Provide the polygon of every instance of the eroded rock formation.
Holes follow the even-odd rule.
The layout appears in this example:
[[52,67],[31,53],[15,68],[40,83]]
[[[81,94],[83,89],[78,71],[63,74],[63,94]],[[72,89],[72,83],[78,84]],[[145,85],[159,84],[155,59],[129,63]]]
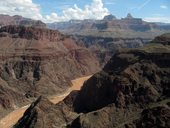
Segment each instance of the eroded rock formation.
[[[63,122],[64,126],[54,124],[53,127],[82,128],[112,128],[117,127],[124,128],[153,127],[157,128],[161,127],[165,128],[170,126],[169,123],[170,119],[169,112],[170,93],[169,95],[170,87],[170,78],[169,80],[170,72],[170,46],[161,42],[155,44],[151,44],[145,47],[136,49],[125,50],[120,50],[116,52],[116,53],[105,66],[102,71],[98,72],[85,82],[81,90],[73,92],[61,102],[55,106],[59,106],[62,104],[63,107],[67,107],[66,111],[75,114],[75,117],[71,116],[73,120],[69,121],[66,120]],[[33,118],[29,115],[37,109],[31,108],[33,109],[28,109],[24,116],[20,120],[15,127],[22,125],[23,127],[30,126],[36,128],[38,123],[34,122]],[[24,119],[29,116],[29,121],[35,125],[28,125]],[[58,116],[54,116],[56,121],[58,120]],[[61,114],[65,117],[65,113]],[[46,124],[45,119],[43,124]],[[55,110],[61,110],[56,108]],[[45,115],[49,116],[50,114]]]
[[70,80],[84,75],[88,75],[97,71],[100,69],[99,63],[96,58],[94,54],[90,52],[87,48],[77,45],[76,41],[72,39],[68,36],[63,35],[57,31],[51,30],[44,28],[40,28],[17,26],[5,26],[0,29],[0,82],[0,93],[1,91],[0,99],[2,99],[0,102],[2,106],[2,110],[8,106],[12,108],[17,107],[21,103],[23,103],[19,101],[24,101],[31,97],[36,97],[40,95],[53,95],[58,94],[68,89],[71,85]]
[[45,28],[46,26],[46,24],[39,20],[34,20],[27,18],[21,17],[23,16],[16,15],[12,16],[0,14],[0,27],[3,26],[12,25],[16,25],[27,26],[38,27]]

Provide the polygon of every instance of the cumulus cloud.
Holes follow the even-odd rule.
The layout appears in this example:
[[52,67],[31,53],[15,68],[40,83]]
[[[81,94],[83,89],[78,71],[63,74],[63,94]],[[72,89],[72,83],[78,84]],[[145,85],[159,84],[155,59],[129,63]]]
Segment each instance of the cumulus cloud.
[[93,0],[91,4],[87,5],[85,5],[83,9],[82,9],[75,4],[74,7],[63,8],[62,15],[58,16],[57,12],[52,12],[51,14],[44,16],[42,16],[40,6],[32,2],[34,1],[30,0],[0,0],[0,14],[19,15],[29,18],[43,20],[41,21],[48,22],[67,21],[73,19],[81,19],[79,20],[88,19],[102,19],[105,15],[109,14],[109,13],[108,9],[104,7],[103,2],[102,0]]
[[68,8],[63,10],[63,14],[62,16],[58,16],[56,12],[51,13],[51,15],[47,15],[44,20],[48,22],[60,21],[64,21],[72,19],[81,19],[79,20],[88,19],[102,19],[104,16],[109,14],[109,13],[108,9],[104,7],[103,2],[102,0],[93,0],[93,2],[89,5],[85,5],[84,9],[79,8],[75,3],[74,7]]
[[31,1],[33,0],[0,0],[0,14],[18,15],[21,15],[25,17],[36,19],[42,19],[42,15],[40,13],[40,7],[36,4]]

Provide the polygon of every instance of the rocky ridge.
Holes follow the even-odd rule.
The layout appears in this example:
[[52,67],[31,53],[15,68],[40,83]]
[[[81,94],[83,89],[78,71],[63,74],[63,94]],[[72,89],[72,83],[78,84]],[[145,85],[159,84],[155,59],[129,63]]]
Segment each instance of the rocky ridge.
[[117,19],[115,16],[111,15],[106,16],[101,20],[73,20],[66,22],[61,22],[51,23],[47,24],[48,27],[52,29],[56,29],[61,31],[70,35],[79,35],[88,36],[103,37],[122,38],[148,38],[152,39],[156,36],[160,35],[164,33],[170,32],[170,26],[169,24],[163,25],[157,23],[147,22],[141,19],[142,18],[137,18],[133,17],[129,12],[125,18]]
[[0,14],[0,27],[5,26],[12,25],[16,25],[27,26],[38,27],[45,28],[46,26],[46,24],[39,20],[35,20],[27,18],[17,15],[12,16]]
[[[68,122],[72,120],[77,117],[77,115],[73,113],[69,112],[69,108],[62,103],[62,102],[57,105],[56,105],[52,103],[47,99],[44,97],[39,97],[34,103],[33,102],[29,108],[28,108],[24,114],[25,118],[20,119],[18,123],[15,127],[19,128],[30,127],[37,127],[41,128],[42,127],[51,128],[55,128],[59,126],[66,126],[66,122]],[[43,123],[42,124],[42,119],[45,122]],[[56,117],[58,118],[53,118]],[[22,123],[23,122],[25,123]]]

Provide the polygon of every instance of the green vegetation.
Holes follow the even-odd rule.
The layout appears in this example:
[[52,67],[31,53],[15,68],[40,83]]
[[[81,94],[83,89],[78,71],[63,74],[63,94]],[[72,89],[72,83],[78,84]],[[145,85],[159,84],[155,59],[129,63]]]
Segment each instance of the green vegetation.
[[139,49],[140,50],[141,50],[148,53],[170,53],[170,45],[166,45],[160,44],[152,43],[150,44],[149,44],[144,47]]
[[153,53],[170,53],[170,45],[165,45],[158,43],[152,43],[148,44],[143,47],[139,48],[127,49],[127,48],[122,50],[125,50],[123,51],[121,50],[120,52],[127,52],[125,53],[130,52],[128,53],[132,52],[136,52],[134,51],[138,52]]
[[166,33],[162,35],[161,36],[161,37],[170,38],[170,33]]

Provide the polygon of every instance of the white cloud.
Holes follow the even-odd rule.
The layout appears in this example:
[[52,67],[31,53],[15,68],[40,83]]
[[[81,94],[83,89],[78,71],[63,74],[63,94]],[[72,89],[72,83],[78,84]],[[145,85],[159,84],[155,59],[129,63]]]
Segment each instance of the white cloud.
[[0,0],[0,14],[18,15],[21,15],[25,17],[36,19],[42,19],[42,15],[40,13],[40,7],[32,2],[32,0]]
[[161,5],[160,8],[165,9],[169,8],[165,5]]
[[16,15],[20,15],[24,17],[41,20],[45,22],[49,22],[66,21],[72,19],[81,19],[79,20],[86,19],[102,19],[105,15],[109,14],[109,13],[108,9],[103,6],[103,1],[101,0],[93,0],[91,4],[87,5],[84,6],[84,9],[82,9],[75,4],[74,7],[63,8],[62,15],[63,16],[60,16],[56,13],[58,12],[52,12],[50,15],[42,16],[40,8],[40,6],[32,2],[34,1],[31,0],[0,0],[0,14]]
[[63,14],[62,16],[58,16],[57,13],[54,12],[49,15],[45,16],[45,19],[43,19],[47,22],[63,21],[73,19],[81,19],[79,20],[88,19],[102,19],[104,16],[109,14],[109,13],[108,9],[103,6],[103,1],[101,0],[93,0],[93,2],[89,5],[85,5],[84,9],[79,8],[75,3],[74,7],[65,9],[63,10]]
[[144,18],[145,21],[152,22],[159,22],[170,23],[170,17],[160,16],[156,16],[158,17],[148,17]]

